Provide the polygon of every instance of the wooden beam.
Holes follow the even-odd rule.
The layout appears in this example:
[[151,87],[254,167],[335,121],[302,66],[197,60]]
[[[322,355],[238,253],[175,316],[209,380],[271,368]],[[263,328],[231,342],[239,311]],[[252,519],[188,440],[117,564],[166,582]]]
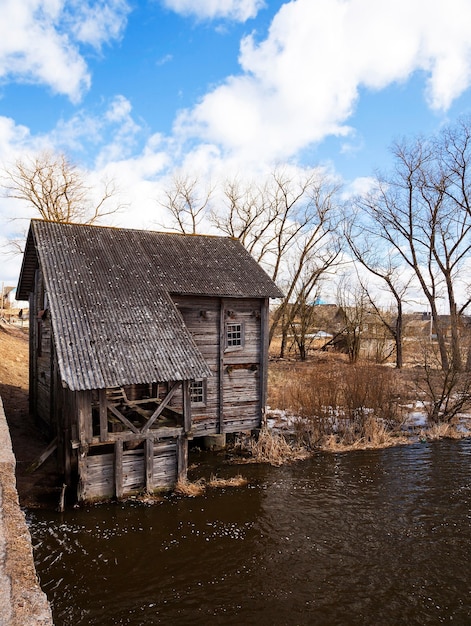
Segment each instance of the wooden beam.
[[152,438],[147,438],[145,441],[145,476],[146,490],[151,493],[154,489],[154,475],[153,471],[154,463],[154,442]]
[[187,478],[188,464],[188,439],[183,435],[177,438],[177,480],[184,480]]
[[183,408],[183,428],[185,433],[190,433],[192,429],[191,399],[190,394],[190,382],[186,380],[182,382]]
[[267,400],[268,372],[268,361],[269,339],[269,300],[265,298],[261,306],[260,331],[260,370],[259,374],[260,396],[260,412],[263,425],[266,425],[266,416],[265,411]]
[[74,392],[75,397],[79,431],[79,440],[82,445],[86,445],[93,437],[92,419],[91,400],[91,392],[89,391]]
[[115,443],[114,454],[114,471],[115,493],[116,498],[118,499],[122,498],[123,494],[123,441],[118,439]]
[[178,382],[174,382],[171,387],[167,394],[155,411],[140,431],[144,435],[149,429],[165,408],[169,403],[176,391],[179,384]]
[[108,435],[108,427],[107,408],[107,404],[106,389],[100,389],[99,392],[99,411],[100,433],[100,441],[107,441]]
[[225,338],[225,311],[224,300],[220,299],[219,324],[219,344],[218,367],[218,427],[219,433],[224,433],[224,360]]
[[39,457],[27,468],[26,473],[32,473],[42,465],[57,448],[57,436],[49,444]]
[[[96,447],[115,443],[114,442],[119,439],[125,442],[142,442],[143,438],[147,436],[140,433],[135,433],[128,431],[124,431],[120,432],[109,432],[107,442],[101,442],[99,437],[94,437],[90,443],[91,446]],[[160,427],[152,431],[152,438],[156,441],[162,439],[173,438],[177,437],[183,433],[183,427]]]
[[78,466],[78,473],[77,496],[77,500],[80,502],[84,500],[85,487],[88,481],[88,478],[86,470],[86,461],[85,463],[86,451],[79,450],[77,462]]
[[126,426],[133,432],[136,434],[140,434],[140,430],[131,422],[117,409],[109,402],[107,402],[107,408]]

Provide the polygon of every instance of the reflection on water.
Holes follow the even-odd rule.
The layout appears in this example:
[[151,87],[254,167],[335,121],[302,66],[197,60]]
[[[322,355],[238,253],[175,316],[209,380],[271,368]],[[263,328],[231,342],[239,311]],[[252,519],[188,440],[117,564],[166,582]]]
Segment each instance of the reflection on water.
[[307,461],[280,468],[260,466],[218,467],[218,476],[228,476],[241,472],[250,481],[247,488],[214,490],[199,498],[170,497],[157,505],[111,504],[58,514],[38,510],[28,514],[41,584],[52,602],[56,626],[85,624],[255,624],[259,625],[306,624],[471,624],[471,567],[468,560],[471,546],[471,440],[420,444],[388,450],[318,455]]

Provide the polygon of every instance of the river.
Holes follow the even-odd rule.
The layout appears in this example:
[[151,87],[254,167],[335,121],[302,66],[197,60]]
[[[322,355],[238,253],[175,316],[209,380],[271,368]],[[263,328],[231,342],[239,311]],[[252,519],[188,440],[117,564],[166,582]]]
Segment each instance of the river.
[[226,466],[219,456],[209,456],[196,470],[203,474],[216,471],[221,478],[240,473],[249,480],[247,487],[211,489],[198,498],[168,497],[156,504],[118,503],[68,510],[63,514],[42,510],[28,511],[27,518],[32,535],[37,569],[43,588],[52,603],[56,626],[184,624],[324,625],[471,624],[471,439],[457,441],[445,440],[382,450],[316,454],[312,459],[277,468],[258,465]]

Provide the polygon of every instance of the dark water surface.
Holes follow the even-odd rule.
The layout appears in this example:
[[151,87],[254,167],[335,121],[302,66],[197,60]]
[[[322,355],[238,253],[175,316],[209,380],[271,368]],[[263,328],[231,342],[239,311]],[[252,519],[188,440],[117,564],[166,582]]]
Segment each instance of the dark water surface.
[[155,505],[113,504],[68,511],[62,515],[45,511],[28,512],[40,582],[52,602],[55,625],[241,624],[274,625],[317,624],[324,625],[471,624],[471,440],[445,441],[384,450],[334,454],[320,454],[307,461],[280,468],[260,466],[225,466],[219,461],[218,476],[230,476],[241,472],[250,482],[245,488],[212,490],[198,499],[170,497]]

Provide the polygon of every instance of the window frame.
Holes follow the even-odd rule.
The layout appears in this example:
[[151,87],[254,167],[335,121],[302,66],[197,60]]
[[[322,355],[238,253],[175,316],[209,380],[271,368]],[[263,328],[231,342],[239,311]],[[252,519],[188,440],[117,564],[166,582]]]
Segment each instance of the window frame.
[[[206,406],[207,396],[207,390],[206,379],[201,378],[190,381],[189,388],[190,402],[191,406]],[[198,398],[201,397],[201,399],[194,400],[194,398],[198,393]],[[195,387],[197,384],[200,391],[196,391]]]
[[[244,349],[245,344],[245,326],[244,322],[240,321],[236,322],[232,321],[227,321],[225,327],[225,351],[235,351]],[[232,343],[234,340],[234,334],[240,334],[239,343]],[[239,330],[231,330],[230,327],[239,327]]]

